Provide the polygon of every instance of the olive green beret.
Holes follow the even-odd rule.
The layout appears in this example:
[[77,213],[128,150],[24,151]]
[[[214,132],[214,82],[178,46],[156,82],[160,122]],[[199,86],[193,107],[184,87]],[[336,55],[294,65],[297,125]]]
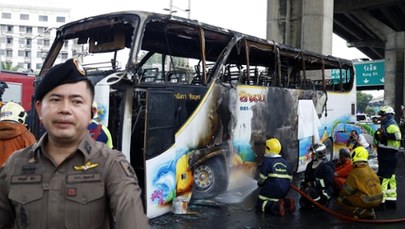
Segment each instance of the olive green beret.
[[54,88],[63,84],[74,83],[84,80],[89,80],[86,75],[86,73],[84,69],[80,63],[77,59],[70,59],[65,62],[57,65],[56,65],[49,70],[44,76],[36,87],[35,92],[35,96],[36,100],[40,100],[50,91]]

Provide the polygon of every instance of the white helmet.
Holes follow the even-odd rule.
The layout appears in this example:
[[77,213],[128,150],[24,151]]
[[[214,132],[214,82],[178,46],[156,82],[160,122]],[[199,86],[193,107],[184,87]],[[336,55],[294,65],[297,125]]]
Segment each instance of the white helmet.
[[13,121],[15,122],[24,124],[27,116],[27,114],[22,106],[14,102],[8,102],[1,108],[0,117],[0,121]]
[[391,114],[395,114],[394,109],[390,106],[383,106],[379,112],[380,115]]

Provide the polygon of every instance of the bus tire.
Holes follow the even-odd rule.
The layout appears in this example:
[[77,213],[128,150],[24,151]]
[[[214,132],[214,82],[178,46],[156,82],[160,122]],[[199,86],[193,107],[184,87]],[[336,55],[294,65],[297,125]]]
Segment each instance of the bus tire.
[[196,167],[193,172],[193,176],[194,178],[192,194],[193,199],[202,199],[214,197],[223,192],[227,190],[228,184],[228,173],[226,168],[226,164],[223,158],[219,157],[215,157],[207,160]]

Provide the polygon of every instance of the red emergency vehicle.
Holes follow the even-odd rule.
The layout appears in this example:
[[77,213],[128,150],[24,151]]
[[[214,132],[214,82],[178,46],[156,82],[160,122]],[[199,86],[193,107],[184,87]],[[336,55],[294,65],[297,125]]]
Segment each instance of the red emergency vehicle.
[[21,104],[24,108],[27,111],[31,110],[31,100],[33,95],[34,89],[34,84],[35,76],[32,74],[24,73],[9,71],[0,71],[0,80],[6,83],[8,87],[5,91],[2,97],[3,102],[7,102],[12,101]]

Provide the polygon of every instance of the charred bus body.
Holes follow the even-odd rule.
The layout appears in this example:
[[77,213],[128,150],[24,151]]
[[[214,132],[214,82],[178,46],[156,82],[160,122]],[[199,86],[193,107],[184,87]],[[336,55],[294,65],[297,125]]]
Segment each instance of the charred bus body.
[[[136,172],[143,192],[147,216],[156,217],[170,210],[171,204],[176,196],[199,198],[211,198],[238,184],[232,184],[232,175],[254,177],[264,151],[264,141],[270,137],[277,137],[283,145],[282,153],[297,171],[302,171],[309,159],[307,147],[316,140],[327,143],[329,156],[333,158],[334,144],[340,144],[334,136],[335,125],[320,126],[320,120],[327,120],[328,100],[333,99],[331,94],[345,94],[349,99],[344,106],[346,118],[352,115],[354,75],[352,63],[346,60],[317,54],[282,45],[237,32],[183,18],[146,12],[118,12],[86,18],[66,24],[57,30],[57,35],[40,72],[41,77],[54,65],[63,61],[59,55],[67,48],[73,49],[74,57],[80,59],[89,77],[96,86],[96,101],[104,112],[101,117],[112,133],[114,146],[125,154]],[[39,134],[40,126],[37,120],[30,129]],[[339,70],[339,78],[331,78],[331,69]]]

